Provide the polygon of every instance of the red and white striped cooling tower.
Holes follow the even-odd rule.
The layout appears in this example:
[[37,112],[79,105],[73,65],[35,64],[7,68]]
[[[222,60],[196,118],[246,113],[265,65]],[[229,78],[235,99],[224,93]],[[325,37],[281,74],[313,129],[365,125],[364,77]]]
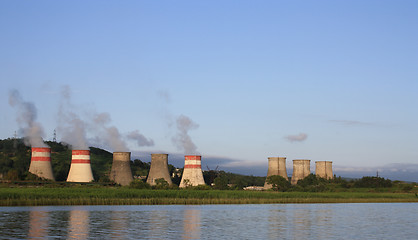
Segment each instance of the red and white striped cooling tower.
[[29,169],[29,172],[33,174],[46,179],[55,180],[53,174],[51,163],[51,149],[48,147],[33,147],[32,150],[31,161]]
[[67,179],[68,182],[90,182],[94,180],[91,168],[90,157],[90,151],[88,150],[72,150],[72,159],[69,173]]
[[181,181],[180,184],[181,189],[185,187],[192,186],[205,185],[201,167],[201,156],[191,155],[186,155],[185,158],[185,163]]

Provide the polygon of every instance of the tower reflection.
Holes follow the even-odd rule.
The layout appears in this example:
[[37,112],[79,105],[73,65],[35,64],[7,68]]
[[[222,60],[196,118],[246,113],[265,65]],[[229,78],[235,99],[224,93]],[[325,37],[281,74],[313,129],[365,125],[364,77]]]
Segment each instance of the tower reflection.
[[47,237],[48,235],[49,221],[49,212],[43,211],[30,211],[29,218],[29,225],[28,238],[38,238],[42,239]]
[[69,222],[68,239],[87,239],[89,236],[89,211],[77,210],[71,210],[70,215]]
[[200,230],[201,222],[200,213],[200,209],[186,209],[185,211],[184,209],[183,226],[183,239],[200,239]]

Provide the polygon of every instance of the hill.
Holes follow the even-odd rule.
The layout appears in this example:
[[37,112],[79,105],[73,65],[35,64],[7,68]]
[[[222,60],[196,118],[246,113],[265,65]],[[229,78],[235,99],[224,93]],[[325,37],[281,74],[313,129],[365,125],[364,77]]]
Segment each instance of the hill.
[[[0,179],[15,180],[35,180],[36,176],[28,172],[31,159],[31,148],[25,145],[23,139],[5,139],[0,141]],[[71,146],[61,143],[50,141],[45,142],[51,149],[51,163],[56,181],[66,181],[71,162]],[[225,186],[228,184],[241,188],[247,186],[254,185],[263,186],[266,177],[249,176],[219,171],[210,170],[208,171],[203,171],[203,173],[206,184],[210,185],[218,178],[218,182]],[[109,175],[112,165],[113,157],[112,153],[102,149],[94,147],[90,147],[90,158],[93,175],[96,182],[110,182]],[[150,163],[144,162],[139,159],[134,159],[131,163],[131,168],[133,175],[137,178],[145,179],[148,174],[150,167]],[[182,169],[178,169],[169,163],[169,169],[173,183],[179,185],[181,178]]]

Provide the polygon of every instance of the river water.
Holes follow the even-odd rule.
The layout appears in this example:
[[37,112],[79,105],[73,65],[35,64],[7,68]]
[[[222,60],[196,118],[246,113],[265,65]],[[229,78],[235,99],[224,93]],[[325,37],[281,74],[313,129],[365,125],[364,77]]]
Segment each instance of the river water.
[[352,204],[264,204],[242,205],[179,205],[127,206],[55,206],[33,207],[0,207],[0,239],[177,239],[418,239],[418,203],[354,203]]

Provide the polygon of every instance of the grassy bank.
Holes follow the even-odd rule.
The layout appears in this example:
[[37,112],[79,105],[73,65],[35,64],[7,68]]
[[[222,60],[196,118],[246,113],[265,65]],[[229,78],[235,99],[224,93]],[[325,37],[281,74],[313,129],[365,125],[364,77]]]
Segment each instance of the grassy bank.
[[391,193],[369,192],[323,192],[319,193],[305,192],[272,192],[217,190],[158,190],[134,189],[119,187],[90,187],[82,186],[80,187],[63,187],[59,188],[43,187],[18,187],[14,188],[4,187],[0,187],[0,206],[30,206],[53,205],[147,205],[170,204],[255,204],[278,203],[346,203],[369,202],[418,202],[418,199],[414,193]]

